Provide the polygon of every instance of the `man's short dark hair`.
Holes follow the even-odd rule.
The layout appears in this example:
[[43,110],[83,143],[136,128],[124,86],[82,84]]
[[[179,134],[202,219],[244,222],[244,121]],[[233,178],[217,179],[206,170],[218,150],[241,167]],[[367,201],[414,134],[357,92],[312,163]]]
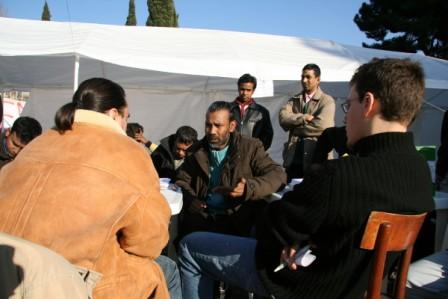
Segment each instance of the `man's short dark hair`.
[[229,119],[230,121],[234,121],[235,119],[234,115],[232,111],[232,105],[230,102],[222,101],[215,101],[208,107],[206,115],[221,110],[227,110],[229,113]]
[[136,133],[140,132],[143,133],[144,131],[144,130],[143,126],[138,123],[128,123],[127,126],[126,130],[126,134],[130,137],[135,138]]
[[182,143],[188,145],[197,142],[197,139],[198,135],[196,130],[189,126],[181,126],[176,132],[176,142],[178,143]]
[[238,79],[237,85],[238,83],[238,87],[243,83],[253,83],[253,89],[255,90],[257,86],[257,79],[253,76],[247,73],[243,75]]
[[36,119],[29,117],[24,116],[16,119],[11,128],[11,133],[15,133],[19,139],[22,144],[27,144],[36,137],[42,133],[42,128],[40,124]]
[[309,70],[313,70],[314,72],[315,77],[316,77],[320,78],[321,74],[321,71],[318,65],[313,63],[309,63],[311,64],[307,64],[303,67],[302,71]]
[[382,59],[374,58],[369,62],[359,67],[353,76],[350,82],[350,86],[356,85],[356,90],[359,96],[361,102],[367,92],[371,92],[380,103],[382,116],[388,121],[394,121],[403,122],[408,124],[412,122],[421,107],[423,100],[425,86],[424,85],[424,72],[419,63],[406,59],[394,59],[390,58]]

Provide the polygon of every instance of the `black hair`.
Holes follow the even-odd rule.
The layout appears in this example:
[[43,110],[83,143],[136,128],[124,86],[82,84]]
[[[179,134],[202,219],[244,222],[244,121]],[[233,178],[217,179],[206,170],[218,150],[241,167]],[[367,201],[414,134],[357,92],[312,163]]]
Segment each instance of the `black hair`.
[[302,70],[302,71],[309,70],[313,70],[314,72],[315,77],[321,78],[320,77],[321,75],[321,71],[318,65],[313,63],[312,63],[305,65]]
[[27,144],[36,137],[42,133],[42,128],[40,124],[36,119],[29,117],[24,116],[16,119],[13,124],[11,128],[10,132],[15,134],[19,139],[22,144]]
[[234,121],[235,119],[234,115],[232,111],[232,104],[228,102],[224,101],[215,101],[208,107],[206,115],[221,110],[227,110],[229,113],[229,121]]
[[196,130],[189,126],[181,126],[176,132],[176,142],[179,143],[187,144],[187,145],[195,143],[197,140],[198,135]]
[[135,138],[136,133],[140,133],[139,132],[143,133],[144,131],[144,130],[143,126],[138,123],[128,123],[127,126],[126,130],[126,134],[130,137]]
[[55,118],[56,129],[61,133],[65,132],[67,130],[71,130],[74,119],[75,109],[81,109],[90,110],[103,113],[113,108],[117,109],[119,113],[123,113],[124,108],[128,106],[125,97],[125,91],[120,85],[110,80],[103,78],[92,78],[82,82],[73,96],[72,102],[64,105],[57,112]]
[[247,73],[246,73],[239,78],[237,83],[238,87],[243,83],[253,83],[253,89],[255,90],[257,86],[257,79],[253,76]]

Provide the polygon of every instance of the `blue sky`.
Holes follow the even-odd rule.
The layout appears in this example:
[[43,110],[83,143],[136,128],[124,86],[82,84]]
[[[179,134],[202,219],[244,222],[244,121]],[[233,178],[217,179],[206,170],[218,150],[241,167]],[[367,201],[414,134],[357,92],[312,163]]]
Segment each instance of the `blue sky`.
[[[361,42],[369,42],[353,21],[354,17],[364,0],[345,0],[341,1],[319,0],[310,1],[296,0],[190,0],[174,0],[179,17],[179,27],[228,30],[294,36],[309,38],[329,39],[340,43],[361,46]],[[47,0],[52,16],[52,21],[66,21],[83,22],[120,25],[125,23],[128,11],[128,0]],[[2,9],[8,17],[31,19],[40,19],[45,0],[0,0]],[[138,26],[144,26],[148,15],[146,0],[135,0]]]

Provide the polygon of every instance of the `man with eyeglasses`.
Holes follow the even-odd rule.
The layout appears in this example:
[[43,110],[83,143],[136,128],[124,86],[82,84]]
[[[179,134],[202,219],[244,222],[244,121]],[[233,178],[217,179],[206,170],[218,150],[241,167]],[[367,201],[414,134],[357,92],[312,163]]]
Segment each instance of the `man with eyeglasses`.
[[285,143],[283,152],[284,166],[288,176],[288,181],[296,177],[302,178],[312,161],[312,157],[315,147],[317,139],[326,128],[334,126],[335,104],[334,100],[331,96],[324,93],[320,87],[320,68],[315,64],[308,64],[303,67],[301,78],[302,92],[292,97],[280,111],[279,116],[279,121],[280,125],[284,130],[289,132],[288,141]]
[[[391,59],[375,59],[358,68],[350,82],[350,93],[344,106],[348,145],[354,152],[350,156],[327,161],[312,168],[306,173],[302,183],[297,185],[281,199],[273,202],[265,209],[255,230],[256,239],[201,232],[188,235],[180,243],[179,258],[184,298],[212,298],[213,280],[240,287],[264,297],[307,299],[346,299],[363,298],[372,264],[373,254],[360,248],[360,243],[366,223],[371,211],[381,211],[404,214],[420,214],[434,209],[431,178],[427,163],[415,149],[413,135],[406,130],[420,109],[423,101],[424,87],[424,74],[420,65],[409,60]],[[310,265],[305,266],[294,258],[297,252],[308,244],[315,259]],[[287,266],[278,268],[279,262]],[[386,274],[392,264],[388,263]]]

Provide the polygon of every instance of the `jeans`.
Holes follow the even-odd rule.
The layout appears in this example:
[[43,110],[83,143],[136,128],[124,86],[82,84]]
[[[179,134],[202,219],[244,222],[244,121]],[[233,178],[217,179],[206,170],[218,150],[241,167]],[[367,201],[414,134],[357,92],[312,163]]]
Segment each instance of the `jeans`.
[[412,299],[444,299],[448,298],[448,250],[443,250],[432,255],[412,263],[409,269],[407,280],[407,298]]
[[171,299],[182,299],[182,293],[180,276],[175,262],[166,256],[161,255],[155,259],[157,263],[161,268],[164,274],[169,293]]
[[179,257],[180,271],[182,279],[182,291],[184,298],[189,299],[201,298],[208,299],[213,297],[213,291],[214,281],[221,281],[231,286],[235,286],[262,296],[268,296],[257,274],[257,270],[255,264],[255,254],[256,240],[254,239],[214,233],[204,232],[197,232],[188,235],[181,241],[179,251]]

